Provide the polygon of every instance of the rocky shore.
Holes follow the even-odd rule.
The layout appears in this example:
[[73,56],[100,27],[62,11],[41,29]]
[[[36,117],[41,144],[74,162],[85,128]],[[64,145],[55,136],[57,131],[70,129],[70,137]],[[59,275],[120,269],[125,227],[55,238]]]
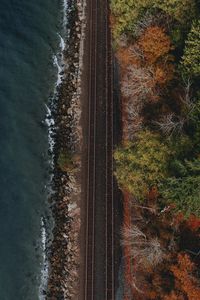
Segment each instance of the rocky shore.
[[79,283],[80,245],[79,247],[80,218],[80,179],[81,157],[81,146],[82,134],[80,125],[81,107],[80,99],[81,91],[81,82],[82,62],[85,20],[84,12],[85,10],[85,0],[76,0],[75,2],[70,0],[68,3],[67,16],[68,23],[67,27],[68,33],[64,55],[65,61],[63,80],[57,91],[57,96],[51,109],[55,124],[53,129],[54,141],[54,167],[52,185],[53,192],[50,199],[50,203],[54,219],[53,238],[49,251],[49,275],[47,291],[43,291],[47,299],[55,300],[78,299]]

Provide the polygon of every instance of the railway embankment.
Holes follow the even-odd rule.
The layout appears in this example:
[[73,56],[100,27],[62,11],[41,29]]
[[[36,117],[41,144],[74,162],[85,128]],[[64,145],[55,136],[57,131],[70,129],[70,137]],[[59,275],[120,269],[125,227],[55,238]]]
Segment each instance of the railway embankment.
[[80,98],[81,96],[81,77],[83,65],[83,53],[85,22],[85,1],[78,0],[74,2],[69,0],[66,8],[67,32],[68,30],[66,45],[64,52],[64,64],[63,79],[58,89],[56,98],[51,108],[54,121],[52,131],[54,142],[53,164],[54,164],[52,184],[52,192],[50,200],[54,222],[53,239],[49,248],[49,274],[47,291],[44,291],[47,299],[77,299],[79,291],[80,246],[79,242],[80,234],[80,194],[81,190],[80,183],[81,157],[81,149],[82,133],[80,124],[81,108]]

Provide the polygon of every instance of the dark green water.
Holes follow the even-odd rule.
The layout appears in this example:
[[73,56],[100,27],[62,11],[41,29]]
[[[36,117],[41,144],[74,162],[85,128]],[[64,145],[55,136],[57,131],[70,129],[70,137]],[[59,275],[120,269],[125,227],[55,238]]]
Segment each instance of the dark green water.
[[52,57],[58,50],[60,40],[57,34],[61,29],[62,25],[63,3],[57,0],[0,0],[0,7],[0,300],[39,300],[38,292],[39,288],[42,258],[41,239],[41,217],[48,214],[47,193],[45,186],[49,178],[48,147],[48,138],[47,129],[43,123],[46,112],[45,105],[48,101],[49,94],[53,93],[57,70],[53,65]]

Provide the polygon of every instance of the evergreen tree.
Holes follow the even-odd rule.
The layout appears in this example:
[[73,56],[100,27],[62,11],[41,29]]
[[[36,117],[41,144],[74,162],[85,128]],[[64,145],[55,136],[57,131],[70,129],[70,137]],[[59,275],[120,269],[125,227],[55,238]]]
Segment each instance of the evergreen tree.
[[177,169],[176,172],[177,176],[171,177],[165,180],[160,186],[160,190],[163,196],[166,200],[175,204],[177,211],[183,211],[186,217],[191,214],[195,214],[196,216],[200,216],[200,159],[198,158],[191,161],[185,160],[185,162],[183,163],[177,161],[175,165]]
[[184,70],[187,74],[189,76],[199,76],[200,74],[200,20],[193,22],[193,24],[191,30],[186,41],[186,43],[183,57],[182,58],[182,63]]

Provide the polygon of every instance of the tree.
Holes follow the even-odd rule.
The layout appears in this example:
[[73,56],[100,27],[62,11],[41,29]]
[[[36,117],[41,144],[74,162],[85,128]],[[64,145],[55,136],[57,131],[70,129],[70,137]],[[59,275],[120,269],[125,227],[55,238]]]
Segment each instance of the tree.
[[168,161],[171,155],[171,151],[160,139],[159,135],[146,130],[139,133],[135,142],[130,143],[126,146],[119,148],[115,151],[114,156],[116,163],[116,172],[115,172],[118,182],[122,189],[127,190],[131,193],[138,199],[142,201],[148,196],[149,189],[165,179],[167,175],[168,165]]
[[180,162],[180,161],[176,163],[176,177],[170,177],[163,181],[160,185],[160,190],[163,197],[168,201],[176,205],[176,211],[183,211],[187,217],[191,214],[195,214],[196,216],[200,216],[200,204],[199,206],[200,200],[200,159],[198,158],[191,161],[185,160],[184,162]]
[[120,65],[122,69],[125,69],[133,65],[138,66],[140,65],[141,57],[143,54],[141,50],[139,49],[134,49],[137,47],[131,46],[127,47],[122,47],[118,48],[117,53],[117,57]]
[[134,226],[129,227],[125,226],[123,227],[122,236],[123,237],[122,244],[130,247],[130,252],[131,258],[137,261],[137,265],[139,265],[143,267],[153,266],[154,267],[160,263],[161,263],[164,257],[164,252],[159,241],[157,237],[153,238],[147,239],[146,235],[136,226],[132,225]]
[[167,26],[168,28],[170,23],[171,25],[171,21],[172,21],[170,16],[161,11],[157,11],[155,12],[151,10],[146,10],[142,17],[137,20],[134,26],[134,35],[137,39],[138,38],[150,27],[157,26],[164,28],[166,27],[166,23],[167,24],[169,25]]
[[143,9],[147,7],[150,7],[150,4],[151,0],[112,0],[111,3],[111,9],[113,14],[114,14],[116,21],[113,33],[114,34],[114,38],[118,38],[122,33],[126,32],[132,32],[134,27],[135,22],[137,21]]
[[178,261],[176,265],[171,266],[171,270],[175,278],[175,285],[177,289],[182,291],[183,296],[186,295],[188,300],[199,300],[200,298],[200,289],[198,286],[198,282],[196,278],[195,278],[193,274],[195,269],[195,266],[188,255],[184,254],[178,254]]
[[182,65],[184,69],[184,70],[188,76],[199,76],[200,74],[200,20],[198,20],[193,23],[192,27],[185,44],[184,54],[182,58]]
[[154,72],[153,68],[147,67],[143,67],[131,66],[127,68],[127,72],[126,73],[123,77],[123,79],[121,83],[121,89],[123,96],[128,97],[134,98],[138,99],[138,102],[142,102],[146,101],[155,102],[159,99],[158,95],[159,97],[158,89],[156,89],[156,83],[154,79]]
[[154,13],[154,17],[156,20],[156,12],[161,9],[166,15],[170,16],[175,20],[184,25],[188,25],[191,19],[195,17],[197,9],[195,0],[111,0],[111,10],[115,17],[114,38],[118,38],[123,32],[133,34],[136,23],[140,20],[145,18],[147,10],[151,9]]
[[154,74],[154,79],[157,85],[162,86],[166,84],[172,80],[174,76],[175,71],[174,66],[172,63],[165,60],[164,60],[154,66],[155,71]]
[[162,119],[160,121],[156,121],[155,123],[163,133],[165,135],[169,137],[170,137],[173,135],[177,135],[182,133],[183,128],[185,121],[184,119],[179,116],[177,116],[173,113],[169,113],[171,114],[164,115]]
[[153,2],[153,6],[156,8],[162,9],[165,13],[171,16],[176,20],[182,24],[187,25],[194,17],[195,19],[197,9],[196,2],[195,0],[150,0]]
[[188,219],[187,222],[187,226],[193,231],[197,231],[200,227],[200,219],[198,218],[193,214],[191,214]]
[[156,26],[151,26],[146,29],[139,39],[138,43],[142,50],[143,50],[146,61],[150,64],[154,64],[157,60],[167,55],[173,48],[169,37],[165,32],[163,28]]
[[124,104],[124,110],[125,116],[123,122],[123,128],[125,139],[128,139],[129,141],[133,141],[138,131],[142,130],[143,126],[143,116],[141,115],[142,103],[138,102],[137,99],[133,99],[128,98],[130,99],[124,100],[123,106]]

